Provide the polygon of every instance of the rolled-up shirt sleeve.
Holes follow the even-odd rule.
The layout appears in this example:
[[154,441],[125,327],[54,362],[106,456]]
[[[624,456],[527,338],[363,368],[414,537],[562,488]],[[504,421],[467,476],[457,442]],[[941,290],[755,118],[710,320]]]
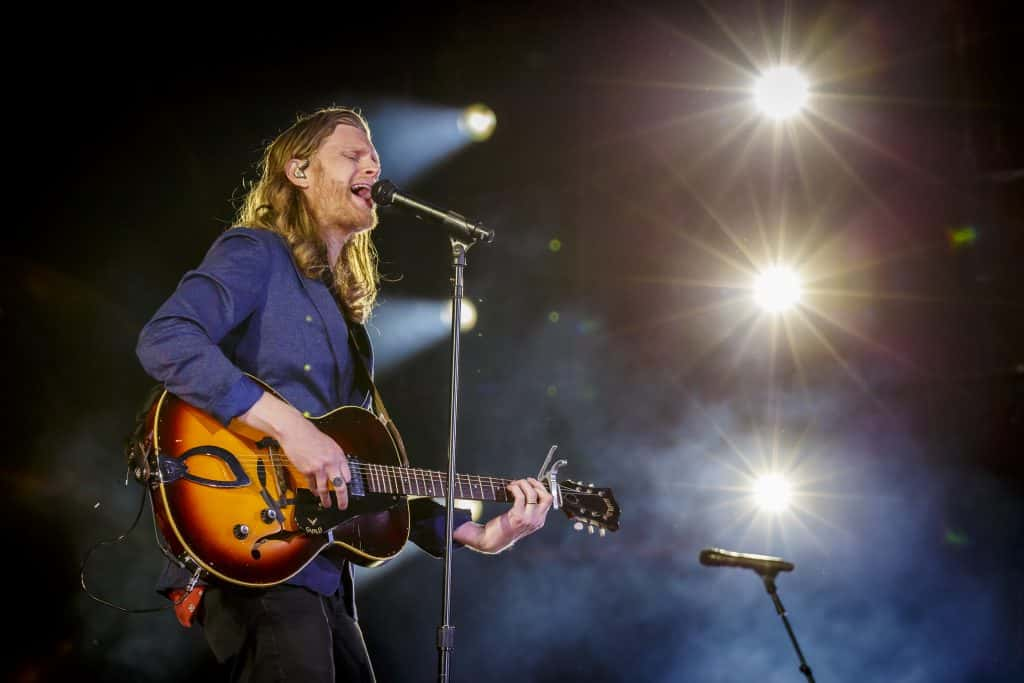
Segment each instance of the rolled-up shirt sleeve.
[[248,230],[233,229],[226,232],[214,243],[198,268],[185,274],[177,288],[140,332],[136,352],[145,371],[174,394],[212,415],[225,425],[235,417],[247,411],[262,395],[263,389],[230,361],[219,345],[226,336],[254,313],[265,302],[270,256],[267,246]]

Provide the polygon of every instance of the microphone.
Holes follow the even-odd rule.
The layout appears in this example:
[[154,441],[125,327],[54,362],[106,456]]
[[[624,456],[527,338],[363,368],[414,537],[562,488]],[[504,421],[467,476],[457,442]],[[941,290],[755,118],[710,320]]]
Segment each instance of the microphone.
[[396,186],[387,179],[378,180],[372,187],[371,196],[378,205],[385,206],[393,205],[409,212],[418,218],[425,219],[441,224],[454,236],[472,242],[482,241],[488,243],[494,242],[494,231],[487,229],[480,223],[473,223],[454,211],[445,211],[430,206],[399,192]]
[[716,548],[709,548],[701,551],[700,556],[701,565],[710,566],[737,567],[752,569],[762,575],[774,575],[781,571],[792,571],[796,566],[778,557],[734,552]]

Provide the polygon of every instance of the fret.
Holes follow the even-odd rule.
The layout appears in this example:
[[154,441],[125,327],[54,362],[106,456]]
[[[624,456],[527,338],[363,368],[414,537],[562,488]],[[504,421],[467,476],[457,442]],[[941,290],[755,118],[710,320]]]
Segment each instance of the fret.
[[397,474],[394,467],[388,466],[387,471],[389,475],[389,485],[393,486],[392,493],[400,493],[400,486],[399,486]]
[[369,478],[370,484],[370,490],[374,492],[378,492],[380,491],[378,483],[376,478],[376,474],[374,464],[370,463],[367,463],[367,470]]
[[[351,464],[362,474],[363,486],[367,492],[373,493],[446,497],[448,492],[447,481],[447,474],[439,471],[363,462],[355,462]],[[507,490],[507,486],[512,480],[482,475],[457,474],[455,496],[462,499],[514,503],[514,496]]]
[[401,489],[396,468],[393,466],[386,466],[387,477],[389,488],[392,493],[401,493]]

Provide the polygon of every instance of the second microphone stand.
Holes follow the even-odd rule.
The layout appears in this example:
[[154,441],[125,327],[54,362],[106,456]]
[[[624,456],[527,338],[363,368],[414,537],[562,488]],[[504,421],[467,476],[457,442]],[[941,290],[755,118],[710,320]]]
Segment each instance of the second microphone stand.
[[808,683],[816,683],[811,670],[807,663],[788,620],[786,611],[778,595],[775,583],[775,578],[778,572],[770,572],[758,571],[764,583],[766,589],[772,600],[776,610],[783,622],[800,661],[800,671],[804,674],[807,679]]

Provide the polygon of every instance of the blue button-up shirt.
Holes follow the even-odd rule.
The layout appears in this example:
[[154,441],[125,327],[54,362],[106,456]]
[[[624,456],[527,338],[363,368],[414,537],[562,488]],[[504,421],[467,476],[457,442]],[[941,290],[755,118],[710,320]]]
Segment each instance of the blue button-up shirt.
[[[145,370],[171,392],[226,424],[249,409],[264,392],[246,373],[262,379],[305,415],[322,415],[341,405],[369,406],[371,399],[368,384],[356,367],[356,353],[362,353],[365,366],[372,374],[372,350],[363,325],[347,323],[325,282],[305,276],[296,265],[287,242],[280,235],[263,229],[232,228],[216,239],[199,267],[186,273],[177,288],[141,331],[136,352]],[[321,555],[289,581],[327,595],[336,592],[345,567]],[[444,529],[444,509],[437,505],[427,507],[416,505],[411,538],[429,552],[437,555]],[[360,350],[355,351],[349,341],[348,324]],[[165,577],[163,584],[172,585],[181,577]],[[469,518],[461,511],[455,527]]]

